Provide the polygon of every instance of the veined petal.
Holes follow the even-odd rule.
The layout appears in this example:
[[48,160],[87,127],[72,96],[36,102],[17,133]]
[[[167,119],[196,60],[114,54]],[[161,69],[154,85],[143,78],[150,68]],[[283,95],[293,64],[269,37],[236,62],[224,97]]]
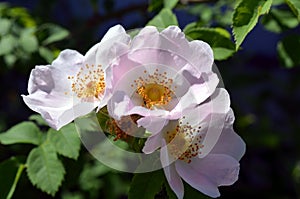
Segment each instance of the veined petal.
[[201,103],[211,96],[214,92],[219,82],[219,80],[216,74],[214,73],[204,74],[203,77],[205,79],[203,83],[198,83],[192,84],[188,91],[181,97],[177,105],[172,111],[175,112],[180,112],[190,107],[192,107],[192,108]]
[[44,119],[48,122],[51,127],[58,129],[70,122],[77,117],[86,114],[92,110],[97,105],[89,103],[84,103],[81,107],[77,105],[81,102],[73,98],[75,97],[71,93],[71,86],[72,82],[68,79],[68,76],[76,74],[80,69],[84,60],[83,56],[77,52],[72,50],[66,50],[61,52],[61,53],[57,59],[53,61],[52,65],[42,66],[36,66],[36,68],[32,70],[28,85],[29,96],[22,95],[24,101],[29,108],[41,114]]
[[184,193],[184,188],[183,183],[180,177],[176,171],[175,166],[174,164],[170,164],[172,165],[163,168],[167,181],[168,181],[169,185],[176,195],[178,199],[183,199]]
[[[189,61],[191,64],[184,67],[187,71],[191,71],[192,72],[190,73],[196,77],[200,77],[201,73],[204,72],[209,72],[212,70],[212,66],[214,61],[213,52],[210,46],[205,42],[197,40],[192,40],[194,41],[189,42],[190,48],[190,52]],[[191,66],[194,66],[194,68],[191,68]]]
[[230,119],[226,121],[225,125],[219,138],[213,149],[211,150],[210,154],[225,154],[230,156],[234,158],[238,161],[240,161],[241,157],[244,155],[246,148],[244,141],[241,138],[234,130],[232,124],[232,118],[234,118],[233,112],[234,111],[230,110],[227,115],[227,118],[231,118]]
[[205,103],[201,104],[194,109],[187,109],[183,114],[185,117],[185,121],[189,123],[194,129],[201,128],[200,130],[202,137],[202,144],[203,146],[199,155],[199,157],[203,157],[207,155],[212,149],[215,145],[225,125],[225,121],[226,115],[230,108],[230,100],[228,92],[222,88],[217,88],[210,98]]
[[239,163],[235,159],[230,156],[225,155],[221,154],[210,154],[203,158],[196,158],[189,164],[182,161],[176,161],[175,166],[178,173],[186,182],[196,189],[209,196],[214,198],[220,196],[219,189],[218,191],[218,186],[226,185],[230,185],[234,183],[238,179],[239,167]]
[[128,49],[123,47],[128,45],[130,41],[130,37],[126,32],[124,28],[120,25],[116,25],[108,30],[106,34],[104,36],[99,44],[99,47],[97,48],[96,57],[96,63],[101,63],[101,66],[102,64],[104,70],[106,70],[108,66],[112,64],[115,59],[116,59],[125,52],[128,51],[126,50]]
[[161,141],[163,138],[161,134],[158,134],[148,137],[146,141],[142,150],[145,154],[150,154],[157,150],[157,149],[161,147]]
[[140,118],[137,122],[138,126],[142,126],[153,134],[156,134],[160,132],[164,126],[168,123],[167,118],[163,117],[159,117],[153,116],[149,115],[151,116]]
[[116,119],[116,120],[120,120],[122,116],[127,116],[128,114],[129,116],[128,111],[133,105],[126,93],[121,91],[116,91],[109,101],[107,105],[108,113],[109,111],[110,116]]
[[177,172],[176,173],[175,164],[170,162],[173,160],[170,160],[169,153],[167,149],[165,140],[163,138],[162,140],[162,145],[165,146],[161,148],[160,158],[161,160],[166,178],[171,188],[174,192],[178,198],[178,199],[182,199],[184,194],[184,187],[181,179]]

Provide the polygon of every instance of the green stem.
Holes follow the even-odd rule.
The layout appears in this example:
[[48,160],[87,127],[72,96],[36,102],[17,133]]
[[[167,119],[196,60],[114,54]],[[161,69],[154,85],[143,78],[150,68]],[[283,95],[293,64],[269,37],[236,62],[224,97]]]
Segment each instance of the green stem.
[[16,188],[16,186],[18,182],[25,167],[25,165],[24,164],[20,164],[16,175],[12,186],[6,198],[7,199],[11,199]]

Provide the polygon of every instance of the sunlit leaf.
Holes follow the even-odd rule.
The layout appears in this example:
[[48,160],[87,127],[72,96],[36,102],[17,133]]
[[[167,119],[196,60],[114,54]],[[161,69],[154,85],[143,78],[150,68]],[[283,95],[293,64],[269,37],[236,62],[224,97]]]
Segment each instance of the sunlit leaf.
[[44,58],[48,63],[50,63],[54,60],[54,56],[52,51],[45,47],[41,47],[43,46],[39,47],[39,52],[40,56]]
[[298,35],[294,35],[292,36],[288,36],[278,43],[277,48],[279,57],[283,65],[289,68],[300,65],[300,58],[299,54],[300,50],[300,36]]
[[65,126],[58,131],[57,131],[53,129],[49,129],[48,134],[48,141],[54,146],[56,151],[60,154],[67,157],[74,159],[78,159],[81,144],[79,136],[73,123],[70,124],[66,126]]
[[173,9],[175,7],[179,0],[164,0],[164,7],[169,9]]
[[7,54],[12,52],[14,48],[17,44],[16,42],[16,38],[13,36],[9,34],[7,35],[6,35],[2,37],[1,36],[0,43],[0,56],[3,55]]
[[164,179],[164,174],[162,170],[158,170],[156,171],[145,173],[136,173],[133,178],[132,181],[129,192],[128,198],[131,199],[153,199],[155,195],[161,191],[163,185]]
[[236,50],[238,49],[245,38],[250,31],[254,28],[258,21],[259,16],[264,14],[268,12],[271,6],[272,2],[272,0],[241,0],[237,7],[235,9],[233,16],[233,32],[236,43]]
[[214,54],[214,58],[217,60],[222,60],[226,59],[231,56],[235,53],[235,46],[233,42],[232,42],[230,38],[230,34],[225,29],[219,28],[210,28],[190,27],[185,29],[185,34],[189,37],[193,39],[203,40],[209,44],[213,50]]
[[34,33],[34,29],[23,29],[25,30],[21,33],[19,42],[24,51],[30,53],[34,52],[38,50],[38,41]]
[[30,180],[32,184],[36,186],[43,191],[54,196],[62,182],[64,178],[65,170],[60,160],[58,159],[55,148],[54,149],[53,145],[46,142],[31,151],[27,159],[27,173]]
[[12,24],[12,21],[8,19],[6,19],[0,18],[0,28],[1,26],[0,31],[0,36],[2,36],[8,33],[9,30]]
[[7,66],[10,67],[14,65],[17,60],[17,59],[16,55],[12,54],[8,54],[4,55],[4,60]]
[[175,14],[174,15],[170,9],[168,9],[164,8],[150,21],[149,22],[147,25],[150,25],[155,26],[159,28],[166,28],[171,25],[178,25],[178,22],[176,17]]
[[269,13],[262,18],[262,22],[265,28],[270,31],[277,33],[279,33],[287,29],[291,29],[296,27],[300,24],[299,23],[297,19],[291,11],[287,10],[272,9]]
[[297,17],[300,22],[300,1],[298,0],[286,0],[286,2]]
[[23,122],[19,124],[18,124],[15,126],[14,126],[4,133],[1,133],[0,136],[0,142],[7,145],[9,144],[24,143],[28,143],[38,145],[41,143],[41,134],[39,128],[32,122]]
[[69,32],[65,29],[57,25],[53,24],[46,24],[45,23],[44,28],[48,31],[49,35],[42,43],[43,45],[47,45],[51,43],[52,43],[65,39],[69,34]]

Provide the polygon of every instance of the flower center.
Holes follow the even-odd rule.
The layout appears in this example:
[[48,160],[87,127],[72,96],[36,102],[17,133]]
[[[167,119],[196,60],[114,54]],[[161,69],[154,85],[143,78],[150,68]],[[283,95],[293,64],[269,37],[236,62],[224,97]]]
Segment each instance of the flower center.
[[167,131],[165,137],[166,141],[168,144],[168,149],[171,155],[175,158],[177,158],[186,162],[189,163],[192,161],[192,158],[200,154],[201,154],[201,148],[203,148],[203,145],[201,144],[202,140],[202,136],[200,135],[200,131],[201,127],[199,126],[198,128],[194,128],[190,125],[188,123],[184,124],[180,121],[178,125],[177,124],[175,128],[170,129],[170,131]]
[[149,74],[147,70],[144,71],[145,77],[140,77],[135,80],[134,79],[134,84],[131,85],[131,87],[136,88],[136,93],[142,98],[143,102],[142,106],[147,107],[145,108],[151,109],[155,107],[153,106],[160,106],[167,105],[172,99],[174,95],[174,93],[172,87],[173,83],[173,79],[167,77],[167,72],[161,73],[160,74],[158,68],[154,73],[150,74]]
[[73,80],[72,87],[72,91],[76,94],[78,98],[90,99],[91,98],[98,98],[104,94],[105,88],[105,82],[104,73],[100,65],[97,66],[91,65],[86,64],[84,68],[83,66],[74,78],[74,76],[68,76],[68,79]]
[[147,108],[151,108],[154,106],[165,105],[169,103],[171,99],[172,92],[170,89],[165,86],[159,84],[151,83],[140,87],[137,89],[137,93],[143,98],[144,104]]

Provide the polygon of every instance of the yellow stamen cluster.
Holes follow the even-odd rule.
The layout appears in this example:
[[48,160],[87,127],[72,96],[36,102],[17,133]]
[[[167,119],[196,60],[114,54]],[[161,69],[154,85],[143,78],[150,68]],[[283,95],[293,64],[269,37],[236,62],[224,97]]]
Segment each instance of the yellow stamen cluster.
[[184,125],[181,120],[178,125],[171,131],[167,131],[166,134],[166,140],[168,144],[168,149],[171,155],[175,158],[177,158],[186,162],[189,163],[191,162],[193,157],[195,157],[200,154],[201,154],[201,148],[203,148],[203,145],[201,144],[202,138],[201,134],[200,136],[200,131],[201,127],[200,126],[197,128],[193,128],[188,122]]
[[146,107],[150,109],[154,106],[160,106],[167,105],[171,100],[174,94],[173,90],[172,89],[173,79],[167,77],[167,72],[162,73],[161,74],[157,68],[156,70],[153,74],[149,74],[147,70],[143,71],[147,75],[146,78],[140,77],[138,79],[134,80],[134,84],[131,84],[131,87],[136,88],[136,92],[143,100],[144,104],[141,105]]
[[101,65],[94,66],[94,65],[89,66],[91,65],[86,64],[84,68],[83,66],[74,78],[74,76],[68,76],[68,80],[69,79],[73,81],[72,86],[72,91],[76,94],[78,98],[89,99],[94,97],[97,98],[102,95],[104,94],[105,86],[104,72],[101,67]]

